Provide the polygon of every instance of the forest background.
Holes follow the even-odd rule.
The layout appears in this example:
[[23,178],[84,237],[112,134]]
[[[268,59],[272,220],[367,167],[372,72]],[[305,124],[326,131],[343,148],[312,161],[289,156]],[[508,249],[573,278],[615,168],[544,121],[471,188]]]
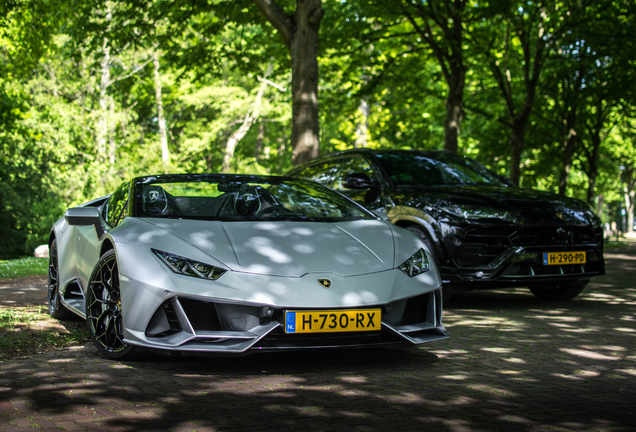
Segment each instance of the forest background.
[[490,0],[67,0],[0,0],[0,259],[29,255],[38,244],[46,243],[51,224],[69,207],[106,194],[137,174],[223,172],[278,174],[315,156],[354,147],[426,149],[445,149],[467,155],[524,188],[542,189],[585,200],[593,206],[606,223],[617,222],[619,230],[633,231],[636,154],[636,3],[632,0]]

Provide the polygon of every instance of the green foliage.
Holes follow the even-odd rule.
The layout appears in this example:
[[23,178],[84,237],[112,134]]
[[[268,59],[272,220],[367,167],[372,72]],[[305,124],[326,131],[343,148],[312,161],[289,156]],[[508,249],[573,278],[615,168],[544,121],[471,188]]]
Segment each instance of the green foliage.
[[9,260],[0,260],[0,280],[5,279],[10,279],[29,276],[47,275],[48,269],[48,258],[43,258],[28,257],[24,258]]
[[[173,1],[84,0],[56,1],[20,0],[0,3],[0,259],[29,255],[38,244],[46,243],[50,226],[69,207],[106,194],[129,177],[166,172],[215,172],[221,169],[227,142],[254,107],[259,87],[269,64],[274,65],[260,108],[260,115],[237,146],[230,167],[233,172],[282,174],[291,167],[291,79],[289,54],[280,37],[251,0]],[[592,173],[592,123],[602,116],[598,135],[602,140],[596,176],[596,197],[615,210],[621,197],[621,165],[634,164],[635,48],[634,2],[605,0],[598,2],[522,2],[466,2],[462,19],[466,80],[459,150],[502,175],[510,174],[511,103],[519,110],[527,96],[525,62],[520,25],[527,23],[527,38],[539,40],[536,18],[543,17],[547,45],[536,96],[526,127],[521,187],[558,191],[563,166],[567,116],[576,109],[576,141],[566,195],[586,199]],[[423,16],[416,13],[419,2],[406,0],[398,2],[322,0],[326,14],[321,23],[320,78],[321,154],[357,146],[424,149],[443,147],[448,86],[440,61],[403,12],[409,9],[423,26]],[[151,57],[157,52],[170,159],[164,164],[161,153],[155,73]],[[485,53],[489,48],[509,81],[511,100],[507,103]],[[288,14],[295,10],[296,0],[277,1]],[[442,50],[450,50],[449,40],[434,29]],[[430,10],[446,15],[443,2],[431,1]],[[560,26],[576,11],[576,17],[563,32]],[[534,56],[537,45],[531,45],[529,54]]]

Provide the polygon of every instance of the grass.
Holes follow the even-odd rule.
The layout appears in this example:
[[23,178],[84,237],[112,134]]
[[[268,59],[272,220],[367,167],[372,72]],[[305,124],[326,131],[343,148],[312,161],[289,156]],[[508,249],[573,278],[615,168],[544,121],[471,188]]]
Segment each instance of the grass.
[[50,317],[44,307],[35,308],[23,307],[17,307],[9,309],[0,309],[0,360],[4,360],[41,353],[69,346],[87,343],[89,339],[87,330],[84,321],[78,320],[59,321]]
[[624,249],[628,249],[636,246],[636,241],[633,239],[628,239],[624,237],[620,237],[617,241],[615,237],[610,237],[604,246],[604,252],[609,252],[607,251],[614,252],[619,251]]
[[[70,346],[88,343],[88,332],[84,321],[79,319],[61,321],[49,317],[47,307],[43,306],[24,306],[0,307],[0,362],[14,358],[18,358],[50,351]],[[48,272],[48,258],[27,257],[13,260],[0,260],[0,280],[11,279],[33,276],[45,276]]]
[[43,258],[27,257],[13,260],[0,260],[0,280],[5,279],[10,279],[29,276],[42,275],[46,275],[48,271],[48,258]]

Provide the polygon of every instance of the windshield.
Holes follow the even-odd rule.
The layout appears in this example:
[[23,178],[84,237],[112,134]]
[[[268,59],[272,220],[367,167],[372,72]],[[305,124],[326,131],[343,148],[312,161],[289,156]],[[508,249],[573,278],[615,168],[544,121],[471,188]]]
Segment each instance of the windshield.
[[383,152],[375,153],[375,156],[384,169],[387,175],[396,186],[415,185],[437,186],[444,185],[482,185],[507,186],[496,175],[469,159],[452,153],[438,152],[408,152]]
[[135,217],[169,218],[230,221],[276,220],[295,221],[337,221],[363,219],[375,219],[372,215],[351,201],[322,185],[306,180],[271,177],[231,175],[172,175],[145,177],[135,179]]

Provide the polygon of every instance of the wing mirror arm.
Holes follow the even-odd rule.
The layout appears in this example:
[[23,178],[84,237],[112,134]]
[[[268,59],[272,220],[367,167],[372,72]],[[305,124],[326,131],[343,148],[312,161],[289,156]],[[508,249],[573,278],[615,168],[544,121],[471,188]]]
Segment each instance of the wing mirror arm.
[[70,208],[64,213],[64,217],[67,223],[71,226],[94,226],[95,232],[99,241],[105,233],[105,229],[98,209],[94,207],[73,207],[75,208]]

